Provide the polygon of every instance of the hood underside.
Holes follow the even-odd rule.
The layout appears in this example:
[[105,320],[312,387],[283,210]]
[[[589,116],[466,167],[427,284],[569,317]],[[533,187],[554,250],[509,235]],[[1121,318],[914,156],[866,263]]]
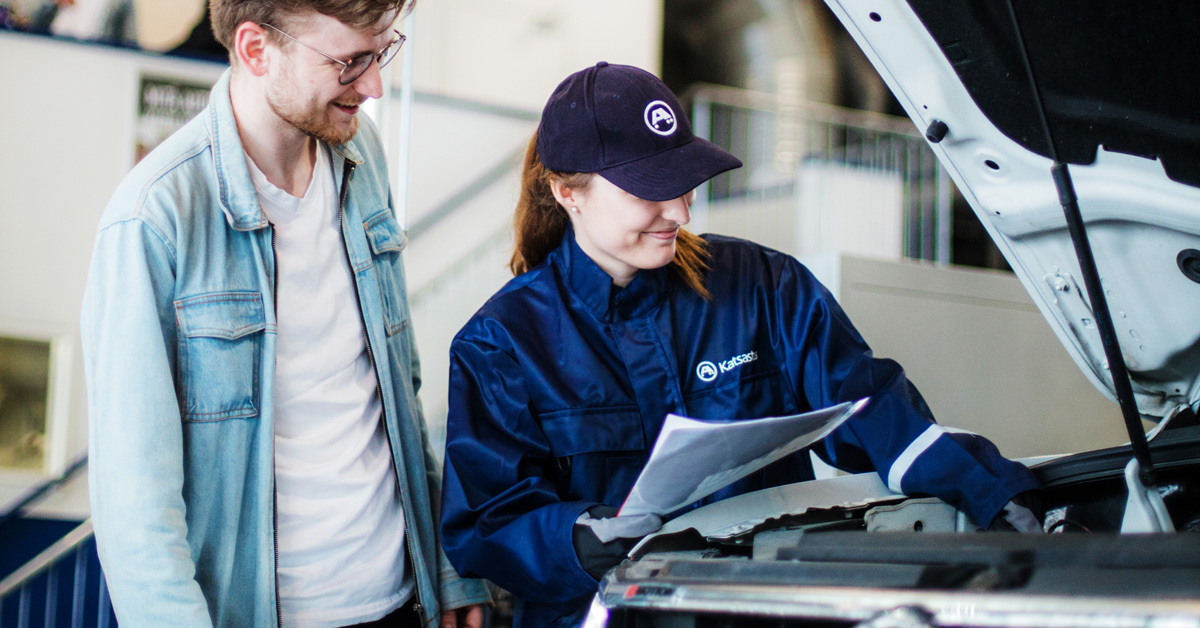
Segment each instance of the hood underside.
[[1035,0],[946,2],[938,0],[826,0],[857,41],[918,127],[925,132],[941,161],[1077,364],[1108,398],[1116,399],[1096,321],[1051,172],[1052,156],[1069,165],[1079,205],[1140,412],[1154,421],[1185,404],[1195,408],[1200,397],[1200,111],[1200,83],[1195,80],[1200,51],[1200,13],[1187,3],[1145,3],[1126,0]]

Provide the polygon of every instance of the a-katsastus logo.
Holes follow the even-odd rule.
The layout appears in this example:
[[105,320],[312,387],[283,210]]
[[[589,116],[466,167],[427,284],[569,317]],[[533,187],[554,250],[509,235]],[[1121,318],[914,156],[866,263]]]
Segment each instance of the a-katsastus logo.
[[644,110],[644,121],[647,127],[654,133],[664,136],[668,136],[674,133],[677,128],[677,123],[675,115],[672,109],[664,101],[656,100],[649,103]]
[[716,379],[719,374],[725,373],[737,367],[758,360],[757,351],[751,351],[746,353],[733,357],[715,364],[710,361],[704,361],[699,363],[696,368],[697,377],[702,381],[706,382],[710,382]]

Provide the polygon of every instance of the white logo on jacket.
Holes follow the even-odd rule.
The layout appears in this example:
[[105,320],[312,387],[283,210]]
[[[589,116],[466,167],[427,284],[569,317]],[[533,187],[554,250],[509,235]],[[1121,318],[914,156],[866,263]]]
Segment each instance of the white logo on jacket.
[[722,361],[718,364],[708,361],[704,361],[698,364],[696,370],[697,377],[704,382],[710,382],[716,379],[719,374],[725,373],[737,367],[758,360],[757,351],[751,351]]

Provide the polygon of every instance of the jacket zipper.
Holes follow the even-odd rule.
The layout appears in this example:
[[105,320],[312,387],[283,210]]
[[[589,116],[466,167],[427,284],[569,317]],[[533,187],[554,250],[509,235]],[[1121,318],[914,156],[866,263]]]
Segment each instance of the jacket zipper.
[[[275,608],[277,613],[276,620],[276,627],[282,627],[282,606],[279,589],[278,567],[279,563],[278,512],[278,496],[275,467],[275,443],[274,432],[271,436],[272,450],[272,519],[274,552],[273,556],[274,568],[274,586],[276,598]],[[278,261],[276,237],[276,231],[273,223],[268,221],[271,231],[271,244],[273,271],[272,282],[272,291],[273,313],[278,327]]]
[[[382,391],[377,364],[367,331],[367,326],[358,281],[350,255],[346,238],[347,226],[345,212],[345,205],[348,195],[349,179],[356,165],[348,159],[344,161],[343,178],[339,198],[339,224],[342,229],[342,238],[343,250],[359,304],[361,330],[369,361],[376,378],[376,392],[380,402],[385,438],[388,443],[396,486],[394,486],[404,514],[404,502],[399,480],[399,470],[396,465],[395,447],[386,425],[387,408]],[[411,538],[412,523],[405,513],[405,542],[410,570],[414,584],[414,593],[416,600],[413,608],[420,619],[422,608]]]

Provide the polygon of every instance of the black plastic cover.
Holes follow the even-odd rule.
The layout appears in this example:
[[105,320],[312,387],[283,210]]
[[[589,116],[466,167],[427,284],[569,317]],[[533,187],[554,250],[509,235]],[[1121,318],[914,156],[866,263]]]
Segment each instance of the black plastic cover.
[[[1091,164],[1100,145],[1110,151],[1160,159],[1169,179],[1200,187],[1200,40],[1200,7],[1191,2],[1141,2],[1134,0],[1012,0],[1060,159],[1070,164]],[[1047,158],[1051,155],[1022,59],[1007,0],[908,0],[911,7],[934,38],[982,112],[1002,133],[1028,150]]]

